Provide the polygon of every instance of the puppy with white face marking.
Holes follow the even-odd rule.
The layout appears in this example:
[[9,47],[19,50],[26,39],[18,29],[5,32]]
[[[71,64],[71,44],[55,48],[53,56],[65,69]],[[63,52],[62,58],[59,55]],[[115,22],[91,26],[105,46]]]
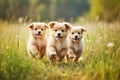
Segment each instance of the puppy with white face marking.
[[50,36],[48,40],[47,48],[46,51],[47,49],[47,54],[51,62],[53,62],[53,63],[57,61],[62,61],[67,52],[67,38],[66,40],[68,33],[68,29],[69,29],[71,25],[70,24],[66,22],[61,23],[59,22],[55,22],[53,21],[49,23],[50,29],[51,30],[50,33],[51,31]]
[[38,22],[36,22],[29,24],[28,27],[30,30],[30,35],[27,46],[27,51],[29,56],[33,56],[33,57],[38,54],[40,59],[45,55],[46,51],[46,43],[47,41],[45,36],[46,32],[47,27],[48,28],[47,24]]
[[83,49],[83,45],[84,43],[82,38],[83,36],[83,32],[87,30],[81,26],[72,26],[69,31],[68,34],[67,41],[68,39],[68,49],[66,57],[67,59],[67,63],[71,57],[71,59],[74,58],[74,62],[78,62],[78,60],[80,57],[82,53]]

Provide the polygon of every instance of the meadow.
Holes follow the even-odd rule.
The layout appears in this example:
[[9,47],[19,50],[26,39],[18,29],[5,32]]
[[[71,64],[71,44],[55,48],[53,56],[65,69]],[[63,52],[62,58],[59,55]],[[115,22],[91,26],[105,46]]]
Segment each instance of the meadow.
[[36,59],[32,59],[28,57],[26,49],[26,46],[29,35],[29,31],[27,27],[25,26],[29,23],[13,23],[5,21],[0,21],[0,80],[120,80],[120,23],[116,21],[117,22],[113,22],[109,23],[104,21],[92,22],[87,21],[85,22],[78,22],[80,21],[71,24],[78,25],[83,25],[87,30],[88,31],[84,33],[84,39],[85,47],[82,56],[84,59],[76,64],[71,61],[69,63],[65,63],[65,61],[60,62],[55,65],[51,65],[48,60],[49,59],[45,56],[42,60]]

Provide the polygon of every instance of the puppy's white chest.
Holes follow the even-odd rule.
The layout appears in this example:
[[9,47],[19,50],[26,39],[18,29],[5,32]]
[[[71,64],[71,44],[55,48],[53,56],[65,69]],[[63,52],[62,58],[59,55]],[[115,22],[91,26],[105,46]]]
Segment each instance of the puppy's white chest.
[[37,40],[36,43],[40,46],[41,45],[41,41],[39,40]]
[[75,44],[74,47],[75,52],[76,52],[80,50],[80,46],[77,44]]
[[45,43],[44,41],[38,40],[37,39],[36,44],[37,44],[39,48],[43,46]]
[[83,42],[81,41],[80,43],[76,43],[73,45],[74,47],[75,52],[82,51],[83,49]]
[[57,43],[56,47],[57,51],[61,51],[62,47],[61,43]]

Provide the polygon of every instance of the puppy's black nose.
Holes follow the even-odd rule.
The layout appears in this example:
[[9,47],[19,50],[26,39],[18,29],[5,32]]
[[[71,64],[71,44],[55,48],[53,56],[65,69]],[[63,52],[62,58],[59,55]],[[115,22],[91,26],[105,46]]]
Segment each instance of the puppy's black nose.
[[58,33],[58,37],[62,36],[60,35],[62,34]]
[[77,37],[79,36],[75,36],[75,39],[79,38]]
[[38,31],[38,35],[39,34],[42,32]]

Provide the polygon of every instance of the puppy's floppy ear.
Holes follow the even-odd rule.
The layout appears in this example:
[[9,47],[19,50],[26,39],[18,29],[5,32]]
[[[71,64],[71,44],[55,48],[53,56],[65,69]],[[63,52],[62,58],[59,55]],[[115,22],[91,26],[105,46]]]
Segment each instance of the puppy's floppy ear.
[[46,28],[50,28],[49,27],[46,23],[45,26]]
[[50,27],[45,23],[43,21],[43,25],[44,24],[46,29]]
[[50,28],[54,28],[52,27],[58,22],[52,21],[48,24],[50,27]]
[[66,22],[63,23],[67,29],[71,29],[72,25],[70,23]]
[[33,25],[35,24],[32,23],[27,26],[27,27],[31,29],[33,29]]
[[81,27],[82,32],[86,32],[86,29],[83,27]]

